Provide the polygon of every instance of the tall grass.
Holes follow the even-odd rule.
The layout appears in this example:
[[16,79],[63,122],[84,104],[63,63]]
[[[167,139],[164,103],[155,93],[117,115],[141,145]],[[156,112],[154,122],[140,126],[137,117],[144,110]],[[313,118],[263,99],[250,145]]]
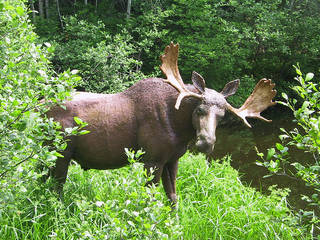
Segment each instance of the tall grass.
[[25,194],[13,203],[8,200],[7,209],[0,209],[0,239],[170,239],[307,239],[302,230],[295,224],[295,220],[286,205],[287,190],[271,190],[270,196],[265,196],[251,188],[242,184],[236,171],[230,167],[228,158],[220,163],[214,162],[211,167],[208,167],[203,156],[199,155],[186,154],[180,162],[177,184],[177,190],[179,197],[179,205],[178,210],[171,210],[162,187],[144,187],[148,179],[141,164],[135,163],[125,168],[108,171],[82,171],[77,164],[70,167],[68,179],[64,189],[64,202],[57,200],[55,194],[48,189],[51,185],[50,181],[41,185],[35,182],[30,182],[26,188]]
[[286,198],[289,190],[278,190],[274,187],[270,189],[270,195],[266,196],[252,188],[243,185],[240,180],[238,172],[230,166],[230,159],[225,159],[221,163],[215,162],[209,168],[201,155],[185,155],[182,161],[179,172],[180,176],[178,180],[178,191],[180,194],[179,204],[180,203],[179,213],[184,239],[293,239],[305,239],[300,229],[294,227],[295,220],[287,206]]

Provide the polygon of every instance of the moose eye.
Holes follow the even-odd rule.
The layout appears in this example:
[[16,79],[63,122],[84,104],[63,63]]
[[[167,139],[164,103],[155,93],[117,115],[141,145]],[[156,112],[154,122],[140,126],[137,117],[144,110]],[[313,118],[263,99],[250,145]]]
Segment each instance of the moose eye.
[[205,115],[206,114],[206,110],[203,108],[198,108],[196,111],[197,114],[200,115]]

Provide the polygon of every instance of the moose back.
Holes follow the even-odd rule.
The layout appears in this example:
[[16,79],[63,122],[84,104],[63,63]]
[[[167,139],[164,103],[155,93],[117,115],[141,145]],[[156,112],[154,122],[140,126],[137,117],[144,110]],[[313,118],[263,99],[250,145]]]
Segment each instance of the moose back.
[[272,99],[276,93],[270,80],[262,79],[256,86],[253,92],[240,109],[235,109],[225,99],[236,92],[239,84],[239,79],[228,83],[220,93],[205,87],[205,82],[199,74],[193,71],[192,78],[193,84],[185,85],[180,76],[177,63],[179,46],[172,43],[166,47],[165,52],[161,57],[162,64],[160,68],[166,76],[166,79],[158,78],[150,78],[141,80],[125,91],[117,94],[100,94],[80,92],[76,92],[71,100],[65,103],[65,109],[58,106],[51,108],[47,113],[48,117],[52,117],[61,124],[63,128],[75,127],[74,117],[76,116],[88,123],[87,129],[90,133],[80,136],[72,136],[66,149],[62,154],[64,158],[58,158],[53,173],[58,183],[58,191],[61,193],[67,175],[69,163],[72,158],[79,163],[83,169],[109,169],[120,168],[128,163],[124,148],[143,149],[146,153],[143,157],[144,166],[147,170],[155,168],[153,182],[158,183],[161,179],[167,196],[174,204],[177,200],[176,191],[176,180],[179,158],[186,152],[188,144],[191,140],[195,140],[195,145],[202,153],[211,154],[216,140],[215,131],[219,120],[223,117],[226,110],[230,111],[238,116],[250,127],[245,117],[253,117],[268,121],[260,116],[260,112],[273,104]]

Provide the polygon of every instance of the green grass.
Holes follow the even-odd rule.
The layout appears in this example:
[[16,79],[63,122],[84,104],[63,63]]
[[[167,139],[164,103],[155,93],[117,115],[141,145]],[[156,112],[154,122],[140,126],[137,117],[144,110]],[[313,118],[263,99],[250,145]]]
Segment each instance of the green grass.
[[177,185],[177,190],[179,197],[179,205],[178,210],[172,211],[163,190],[162,186],[149,188],[143,186],[147,180],[142,165],[136,163],[124,168],[110,171],[82,171],[78,165],[71,165],[69,173],[69,177],[65,186],[64,202],[57,200],[55,194],[48,190],[50,182],[40,185],[34,181],[29,183],[24,194],[20,194],[18,199],[8,200],[7,209],[0,209],[0,239],[170,239],[295,239],[307,239],[295,221],[286,205],[286,199],[287,191],[273,189],[270,195],[266,196],[249,187],[243,185],[236,170],[231,167],[227,158],[220,163],[214,162],[209,168],[203,156],[199,155],[186,154],[180,161]]
[[206,163],[201,156],[197,155],[184,156],[179,172],[178,187],[180,207],[179,209],[180,223],[183,227],[183,233],[184,239],[292,239],[304,239],[299,230],[293,226],[295,221],[287,207],[286,198],[288,190],[281,190],[271,189],[271,194],[266,196],[249,187],[243,185],[240,180],[238,172],[230,167],[229,160],[225,160],[221,163],[213,162],[213,166],[208,168]]

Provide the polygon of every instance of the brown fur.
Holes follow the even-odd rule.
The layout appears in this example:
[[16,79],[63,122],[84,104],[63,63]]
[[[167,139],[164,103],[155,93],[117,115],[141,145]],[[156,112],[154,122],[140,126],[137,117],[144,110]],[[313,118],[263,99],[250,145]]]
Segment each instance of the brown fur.
[[[192,112],[201,100],[186,97],[178,111],[174,107],[179,92],[160,78],[143,79],[124,92],[113,94],[100,94],[80,92],[75,93],[71,101],[65,102],[66,110],[56,106],[46,114],[61,123],[64,128],[76,126],[73,117],[77,116],[89,124],[86,128],[90,133],[85,135],[72,137],[65,152],[63,153],[64,157],[57,160],[54,176],[59,181],[61,188],[66,179],[68,165],[71,158],[78,162],[83,169],[110,169],[122,167],[128,163],[124,148],[142,149],[147,153],[142,157],[147,170],[151,167],[156,169],[153,182],[158,183],[161,176],[166,193],[171,201],[176,202],[175,180],[177,172],[178,160],[186,151],[189,141],[196,136],[192,123]],[[196,92],[195,88],[189,86],[189,88]]]

